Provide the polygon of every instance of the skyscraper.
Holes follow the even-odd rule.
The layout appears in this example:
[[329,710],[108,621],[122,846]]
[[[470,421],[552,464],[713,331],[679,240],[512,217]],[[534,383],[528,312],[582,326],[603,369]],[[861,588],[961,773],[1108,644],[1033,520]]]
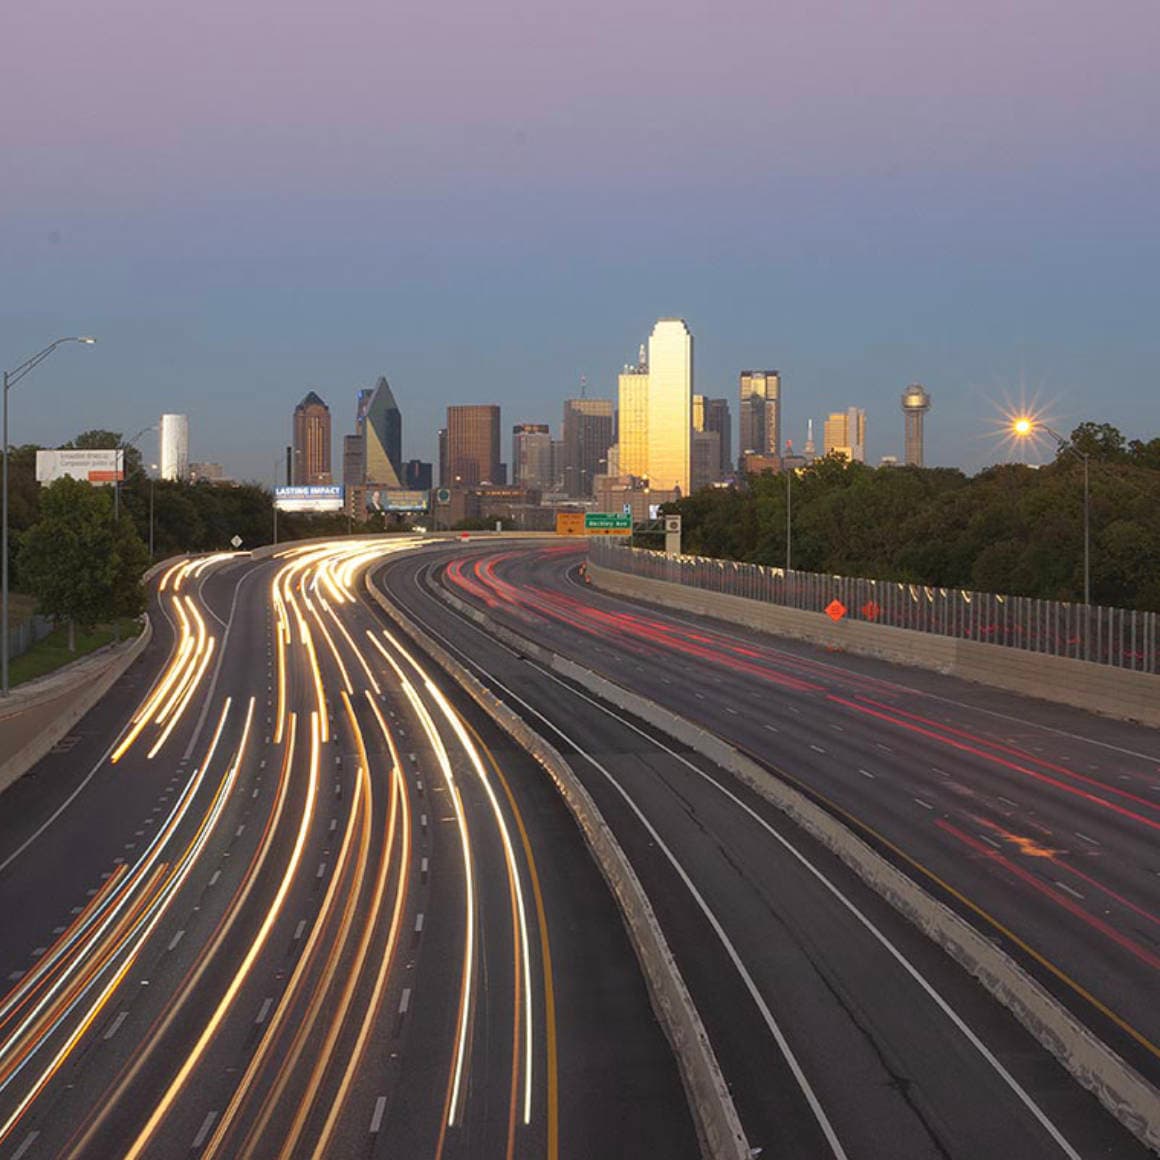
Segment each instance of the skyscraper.
[[469,486],[485,482],[495,483],[500,480],[502,471],[500,459],[500,407],[496,405],[462,405],[447,407],[447,431],[446,486]]
[[360,487],[366,482],[365,459],[365,437],[361,434],[348,434],[343,437],[343,456],[342,481],[345,487],[349,488]]
[[360,421],[365,441],[365,482],[381,487],[401,488],[402,461],[401,456],[402,424],[401,413],[386,377],[379,376],[369,400],[362,391],[359,398]]
[[295,408],[293,416],[293,483],[299,486],[331,483],[331,417],[329,408],[316,392],[310,391]]
[[648,474],[651,487],[663,489],[679,488],[683,496],[690,493],[693,375],[693,339],[683,319],[665,318],[657,322],[649,339],[648,350]]
[[649,381],[647,359],[643,343],[639,351],[637,364],[625,366],[618,379],[618,474],[624,476],[647,477],[649,473],[648,454],[648,401]]
[[865,462],[866,426],[866,413],[862,408],[850,407],[844,412],[831,413],[825,421],[823,435],[823,454],[828,455],[832,452],[843,453],[850,462]]
[[904,462],[908,465],[924,466],[924,415],[931,407],[931,395],[918,383],[912,383],[901,395],[901,406],[904,414],[905,432],[905,445]]
[[610,399],[579,398],[566,400],[564,404],[562,438],[564,459],[563,466],[563,479],[565,494],[577,497],[592,496],[594,476],[606,473],[608,450],[612,442],[613,404]]
[[161,416],[159,429],[160,459],[159,475],[163,480],[185,480],[188,476],[189,450],[188,417],[183,414],[174,414],[168,413]]
[[727,474],[733,470],[731,431],[731,416],[728,401],[724,398],[705,398],[703,428],[705,432],[717,432],[719,436],[720,467],[722,474]]
[[448,432],[446,427],[438,429],[437,434],[438,451],[437,468],[437,476],[439,487],[445,487],[449,486],[448,478],[449,474],[448,447]]
[[552,484],[552,443],[548,424],[524,423],[513,426],[512,453],[512,485],[548,490]]
[[739,451],[767,455],[780,455],[781,418],[780,375],[778,370],[751,371],[741,371],[739,378]]

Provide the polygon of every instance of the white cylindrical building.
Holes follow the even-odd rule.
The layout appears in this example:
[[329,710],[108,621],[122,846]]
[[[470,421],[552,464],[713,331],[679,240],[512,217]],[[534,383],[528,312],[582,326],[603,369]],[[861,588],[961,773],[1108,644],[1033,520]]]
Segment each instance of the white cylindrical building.
[[189,454],[188,417],[183,414],[162,414],[160,422],[159,432],[160,454],[160,478],[166,480],[187,480],[189,470]]

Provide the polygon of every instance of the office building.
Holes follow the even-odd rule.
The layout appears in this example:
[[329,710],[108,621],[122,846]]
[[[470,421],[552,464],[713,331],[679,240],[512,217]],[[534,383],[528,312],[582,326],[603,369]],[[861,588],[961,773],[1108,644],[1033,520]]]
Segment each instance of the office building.
[[648,454],[648,398],[649,382],[647,358],[643,343],[639,351],[637,364],[626,364],[618,378],[618,425],[617,440],[619,465],[617,475],[647,478],[649,473]]
[[438,469],[437,474],[438,484],[441,488],[449,486],[448,479],[449,469],[447,440],[448,434],[446,427],[437,430],[437,465]]
[[690,493],[693,377],[693,339],[683,319],[665,318],[656,323],[648,342],[648,480],[653,488],[677,490],[684,496]]
[[719,437],[720,468],[722,475],[728,475],[733,469],[731,430],[731,413],[727,398],[705,398],[703,406],[703,430],[707,432],[716,432]]
[[553,485],[552,441],[548,424],[524,423],[513,426],[511,469],[512,467],[512,485],[547,490]]
[[365,437],[361,434],[348,434],[343,437],[342,482],[346,488],[362,487],[366,481],[365,458]]
[[912,383],[901,395],[901,405],[904,415],[905,432],[904,461],[906,465],[924,466],[924,416],[931,407],[931,396],[920,383]]
[[461,405],[447,407],[445,477],[442,485],[450,487],[472,486],[483,483],[497,484],[501,476],[500,445],[500,407],[496,405]]
[[403,484],[406,489],[420,491],[430,491],[433,485],[433,465],[429,462],[413,459],[406,462],[403,469]]
[[316,392],[310,391],[295,408],[293,415],[293,438],[292,481],[295,486],[328,484],[332,482],[331,468],[331,416],[329,407]]
[[608,448],[612,445],[613,404],[610,399],[579,398],[566,400],[564,404],[562,435],[563,465],[563,485],[565,493],[574,497],[592,496],[595,476],[606,473]]
[[721,481],[723,477],[720,448],[720,433],[715,431],[694,430],[691,439],[691,487],[694,492],[701,488]]
[[381,488],[398,488],[402,486],[401,471],[402,418],[400,410],[386,378],[380,376],[368,400],[365,392],[359,392],[359,422],[365,443],[365,478],[367,483]]
[[164,480],[187,480],[189,471],[189,441],[188,418],[185,414],[168,414],[161,415],[159,430],[159,477]]
[[807,435],[803,451],[805,458],[810,462],[816,455],[816,448],[813,427],[813,422],[812,418],[808,420]]
[[778,455],[780,450],[781,421],[780,372],[776,370],[746,370],[739,374],[739,453],[751,452],[762,455]]
[[851,462],[865,462],[866,428],[866,413],[862,408],[851,407],[843,412],[831,413],[825,421],[823,432],[823,454],[828,455],[835,452],[842,454]]

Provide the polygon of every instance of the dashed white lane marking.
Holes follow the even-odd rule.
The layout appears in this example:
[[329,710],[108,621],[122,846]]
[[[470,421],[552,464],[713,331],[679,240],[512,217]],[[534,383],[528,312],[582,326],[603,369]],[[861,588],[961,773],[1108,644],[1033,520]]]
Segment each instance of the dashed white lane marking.
[[763,727],[768,731],[775,733],[780,732],[774,725],[767,724]]
[[266,997],[264,1000],[254,1021],[256,1025],[261,1025],[265,1020],[273,1003],[273,997]]
[[420,868],[421,874],[424,878],[427,876],[429,868],[429,862],[427,857],[423,857],[421,860],[421,864]]
[[1082,900],[1084,899],[1084,895],[1071,887],[1066,883],[1056,879],[1054,884],[1077,899]]
[[859,768],[858,772],[865,777],[873,780],[873,779],[877,778],[875,774],[863,768]]
[[726,706],[726,711],[733,715],[739,715],[737,709],[731,706]]
[[414,926],[414,933],[421,934],[424,924],[424,915],[421,911],[416,918]]
[[297,925],[294,936],[293,936],[295,940],[300,940],[302,937],[307,925],[307,921],[303,918]]
[[372,1135],[376,1134],[380,1131],[385,1111],[387,1101],[385,1096],[380,1095],[376,1100],[369,1130]]
[[827,753],[825,749],[815,744],[810,745],[811,750],[823,754]]
[[113,1038],[122,1025],[129,1013],[127,1010],[121,1010],[103,1035],[103,1040],[109,1040]]
[[324,861],[319,864],[316,874],[316,878],[321,879],[325,875],[327,867],[327,863]]
[[1101,846],[1101,843],[1094,839],[1080,832],[1076,831],[1076,836],[1082,840],[1092,845],[1097,847]]
[[221,875],[221,870],[215,870],[208,883],[211,886],[215,885],[219,879]]
[[37,1130],[33,1130],[25,1139],[18,1150],[12,1156],[11,1160],[22,1160],[41,1133]]
[[704,699],[704,695],[703,694],[699,692],[695,692],[694,694],[697,699]]
[[937,767],[931,767],[931,772],[937,775],[945,777],[951,776],[946,772]]
[[184,928],[177,931],[168,945],[168,950],[173,951],[181,941],[185,932]]
[[913,800],[922,807],[928,810],[933,810],[934,807],[929,803],[919,798],[915,797]]
[[1002,849],[1001,844],[988,836],[988,835],[979,833],[978,837],[982,840],[996,849]]
[[398,1010],[399,1015],[402,1016],[406,1014],[409,1008],[411,993],[411,988],[403,988]]
[[892,748],[880,742],[876,742],[875,744],[877,748],[884,752],[889,753],[893,753]]
[[1015,802],[1001,795],[998,795],[998,800],[1011,808],[1019,808],[1018,803]]
[[244,832],[245,828],[245,823],[243,823],[238,826],[236,830],[235,837],[241,837]]
[[332,833],[336,830],[338,822],[337,818],[332,818],[330,822],[329,829]]
[[217,1111],[211,1111],[206,1116],[192,1144],[192,1149],[199,1149],[202,1145],[207,1137],[217,1117]]

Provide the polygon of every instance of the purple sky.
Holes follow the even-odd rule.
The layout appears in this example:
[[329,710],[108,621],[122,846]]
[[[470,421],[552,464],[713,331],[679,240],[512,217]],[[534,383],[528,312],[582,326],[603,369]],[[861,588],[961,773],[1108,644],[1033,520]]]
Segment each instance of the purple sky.
[[11,366],[60,333],[96,332],[99,347],[59,353],[14,395],[14,439],[53,443],[95,424],[135,432],[163,410],[189,411],[194,457],[222,460],[237,475],[269,478],[295,402],[312,387],[332,404],[338,433],[351,423],[354,389],[386,372],[404,409],[405,453],[428,458],[447,402],[501,402],[505,421],[559,420],[560,402],[584,373],[593,393],[611,393],[617,372],[660,315],[684,315],[696,337],[697,390],[734,397],[739,368],[778,366],[784,374],[788,433],[801,440],[805,418],[857,403],[869,408],[871,458],[901,450],[900,390],[917,378],[933,392],[927,458],[973,469],[994,458],[993,400],[1039,393],[1061,425],[1098,417],[1143,437],[1160,431],[1155,277],[1157,242],[1160,7],[1148,3],[605,3],[197,3],[41,0],[3,16],[0,94],[0,361]]

